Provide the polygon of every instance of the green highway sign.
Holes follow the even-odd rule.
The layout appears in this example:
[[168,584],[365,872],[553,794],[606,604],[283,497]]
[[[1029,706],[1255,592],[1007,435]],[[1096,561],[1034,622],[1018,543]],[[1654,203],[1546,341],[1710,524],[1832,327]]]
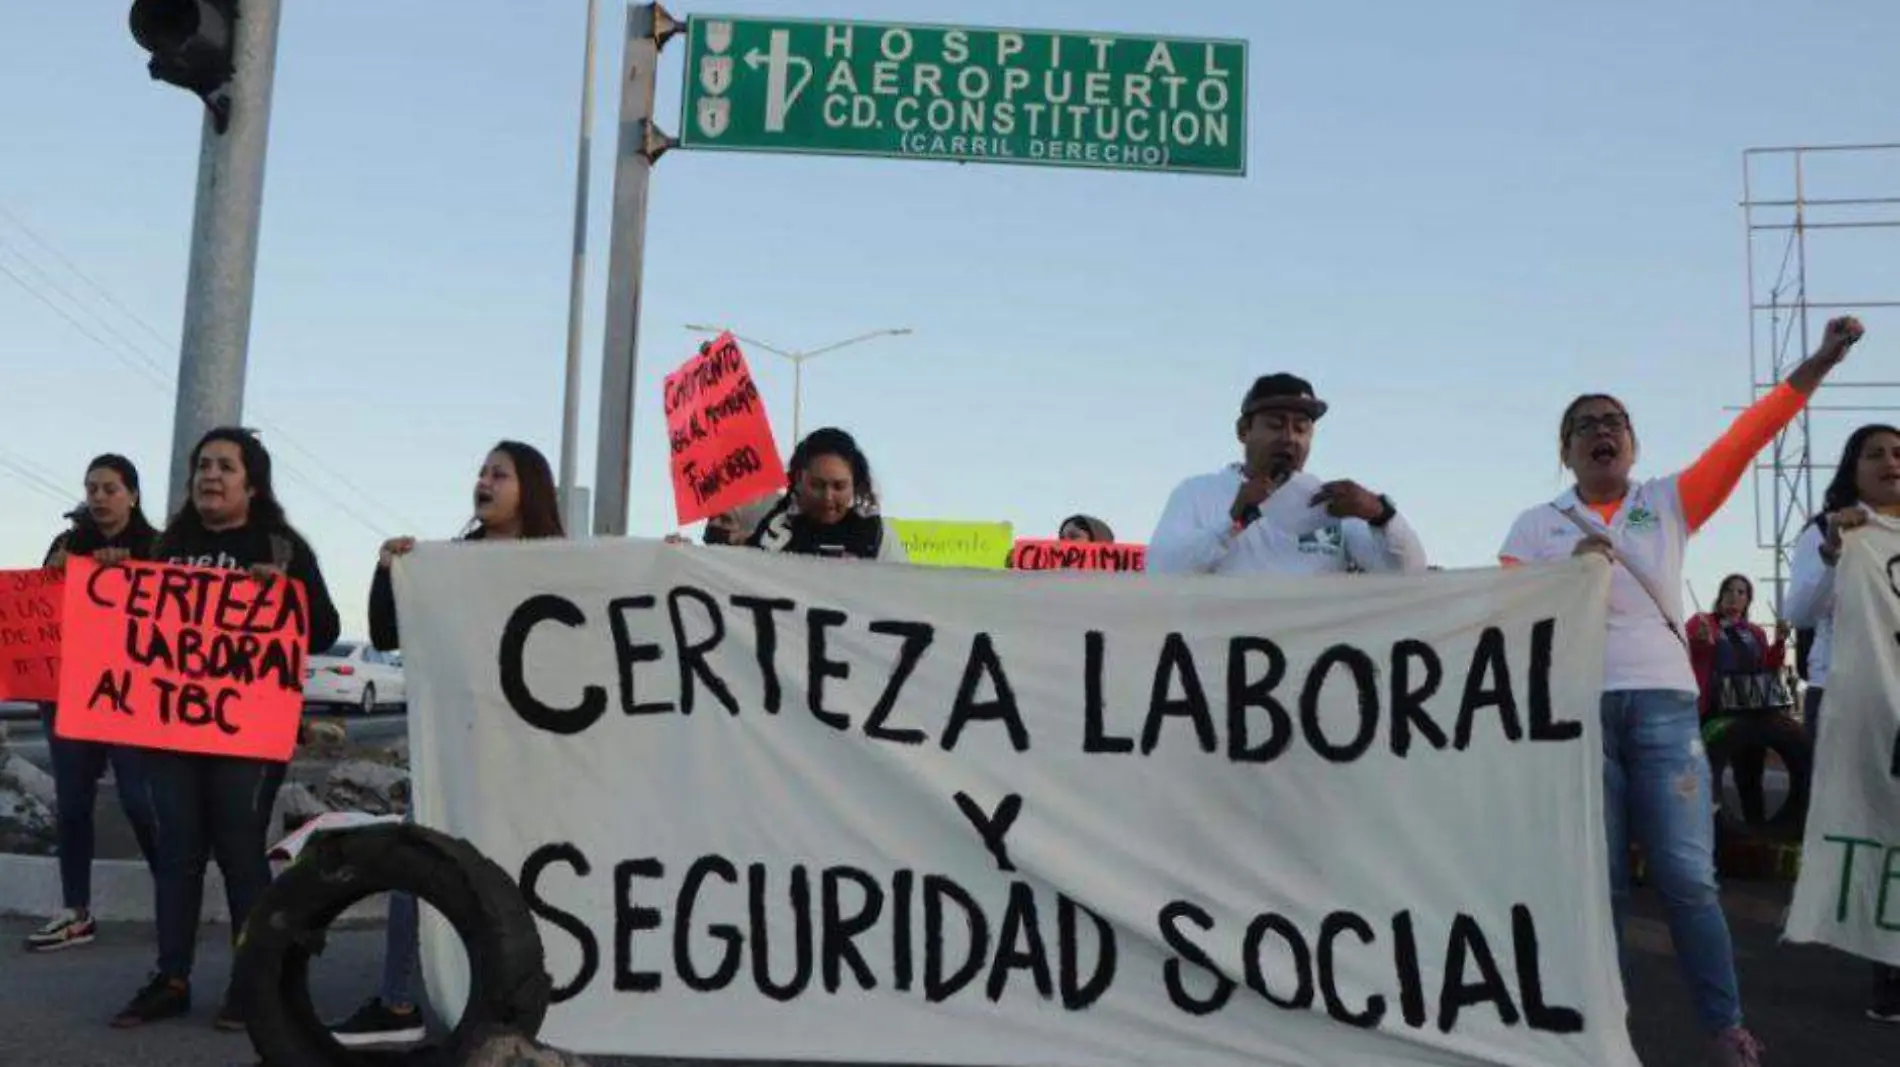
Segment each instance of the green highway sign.
[[1241,176],[1246,164],[1247,42],[1106,34],[795,19],[698,16],[690,18],[679,144],[690,149],[847,155],[1179,172]]

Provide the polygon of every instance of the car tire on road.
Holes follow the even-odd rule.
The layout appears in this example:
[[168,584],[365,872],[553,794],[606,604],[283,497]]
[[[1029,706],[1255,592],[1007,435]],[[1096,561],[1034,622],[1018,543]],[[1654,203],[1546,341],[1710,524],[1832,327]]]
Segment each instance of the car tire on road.
[[374,714],[377,709],[375,688],[373,684],[366,684],[360,700],[359,709],[360,713],[366,716]]
[[276,1067],[343,1067],[376,1061],[361,1050],[347,1050],[334,1040],[310,999],[309,961],[322,953],[328,926],[350,906],[377,893],[406,891],[437,910],[460,935],[469,963],[469,1000],[456,1027],[444,1041],[391,1056],[386,1063],[458,1065],[482,1034],[502,1027],[532,1038],[538,1032],[550,1004],[552,987],[536,922],[512,877],[465,841],[413,824],[371,826],[319,835],[276,880],[252,913],[240,939],[233,988],[246,991],[249,1036],[262,1061]]

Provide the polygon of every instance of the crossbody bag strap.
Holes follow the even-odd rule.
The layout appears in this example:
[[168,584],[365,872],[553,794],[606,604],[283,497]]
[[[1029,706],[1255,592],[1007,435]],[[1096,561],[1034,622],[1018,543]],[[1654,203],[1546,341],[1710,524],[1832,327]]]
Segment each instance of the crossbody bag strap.
[[[1668,629],[1686,649],[1690,645],[1680,626],[1671,615],[1649,577],[1636,567],[1619,551],[1612,547],[1609,554],[1612,561],[1621,566],[1635,579],[1654,604]],[[1588,537],[1600,537],[1603,533],[1590,525],[1571,508],[1560,508],[1552,504],[1554,508]]]

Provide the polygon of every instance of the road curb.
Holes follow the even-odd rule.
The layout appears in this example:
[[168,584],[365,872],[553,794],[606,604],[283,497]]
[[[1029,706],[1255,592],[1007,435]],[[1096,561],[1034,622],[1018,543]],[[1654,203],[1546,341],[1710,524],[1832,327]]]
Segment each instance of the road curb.
[[[50,918],[64,910],[57,857],[0,854],[0,917]],[[150,873],[142,862],[127,860],[100,860],[93,864],[92,914],[102,922],[154,922],[155,915],[153,891]],[[228,924],[229,916],[221,874],[213,863],[205,877],[203,920],[207,923]],[[361,902],[347,911],[338,921],[383,920],[386,916],[386,895]]]

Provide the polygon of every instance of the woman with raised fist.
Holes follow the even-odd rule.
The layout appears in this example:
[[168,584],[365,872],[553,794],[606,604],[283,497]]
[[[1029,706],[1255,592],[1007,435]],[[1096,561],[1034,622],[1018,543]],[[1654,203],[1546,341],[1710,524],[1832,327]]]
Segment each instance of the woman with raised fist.
[[1821,346],[1774,389],[1758,400],[1695,462],[1677,473],[1639,483],[1630,475],[1639,450],[1632,418],[1622,401],[1602,393],[1579,396],[1566,407],[1559,424],[1559,458],[1576,480],[1557,500],[1528,509],[1516,521],[1499,554],[1505,565],[1556,560],[1586,553],[1606,555],[1613,563],[1601,713],[1604,754],[1604,800],[1613,911],[1620,950],[1628,896],[1629,847],[1632,835],[1644,843],[1651,878],[1664,902],[1677,959],[1718,1067],[1758,1067],[1763,1047],[1744,1026],[1731,937],[1716,885],[1710,772],[1699,733],[1698,688],[1681,623],[1684,556],[1688,542],[1722,507],[1760,451],[1797,416],[1821,383],[1864,333],[1858,320],[1842,317],[1829,323]]

